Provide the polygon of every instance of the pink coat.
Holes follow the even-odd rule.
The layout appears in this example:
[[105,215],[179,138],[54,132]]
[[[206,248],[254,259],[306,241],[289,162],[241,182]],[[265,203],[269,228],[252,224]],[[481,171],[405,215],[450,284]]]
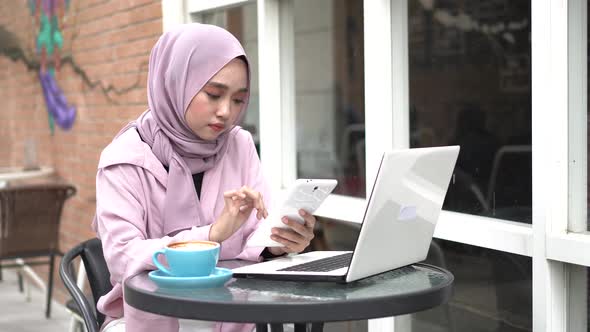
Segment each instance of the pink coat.
[[[96,184],[96,194],[97,206],[95,219],[92,225],[102,242],[104,254],[111,276],[112,290],[98,301],[97,309],[107,316],[107,321],[125,316],[127,331],[178,331],[178,321],[174,318],[159,316],[136,310],[123,302],[123,280],[141,271],[157,269],[152,262],[152,253],[171,242],[187,240],[208,240],[209,228],[223,210],[223,192],[246,185],[262,193],[268,208],[270,194],[251,135],[242,129],[228,141],[228,150],[220,162],[204,174],[200,198],[205,221],[170,236],[163,233],[162,212],[168,174],[148,145],[142,142],[136,130],[130,128],[103,150],[99,163]],[[245,242],[259,223],[253,213],[243,226],[233,235],[222,243],[220,259],[241,259],[258,261],[263,248],[244,248]],[[226,323],[218,329],[223,330],[252,330],[252,325]]]

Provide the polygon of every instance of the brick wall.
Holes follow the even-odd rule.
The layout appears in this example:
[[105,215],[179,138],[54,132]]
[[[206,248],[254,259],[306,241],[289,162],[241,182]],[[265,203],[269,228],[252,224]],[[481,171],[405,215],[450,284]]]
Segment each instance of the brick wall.
[[[63,20],[63,31],[62,68],[57,74],[57,82],[64,92],[68,102],[76,107],[77,113],[73,127],[66,132],[56,126],[53,134],[49,124],[48,115],[38,77],[39,56],[34,51],[34,42],[38,32],[27,4],[27,0],[0,2],[0,166],[22,166],[25,140],[34,139],[40,164],[53,167],[59,175],[76,186],[78,190],[77,195],[67,202],[62,217],[60,237],[60,249],[65,252],[76,244],[94,235],[90,227],[95,207],[95,179],[97,162],[101,151],[124,124],[138,116],[147,107],[146,92],[147,63],[150,50],[162,31],[161,0],[71,0]],[[56,272],[55,289],[55,298],[62,302],[67,296]],[[46,279],[47,267],[38,269],[41,278]]]

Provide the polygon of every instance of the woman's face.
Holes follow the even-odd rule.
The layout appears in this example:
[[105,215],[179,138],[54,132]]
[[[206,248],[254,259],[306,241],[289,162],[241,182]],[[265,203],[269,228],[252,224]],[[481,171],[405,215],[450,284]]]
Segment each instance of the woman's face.
[[204,87],[194,96],[189,105],[185,114],[185,118],[188,125],[194,133],[202,139],[207,140],[214,140],[222,133],[231,129],[235,123],[246,101],[248,93],[248,88],[247,67],[244,61],[236,58],[231,61],[206,83]]

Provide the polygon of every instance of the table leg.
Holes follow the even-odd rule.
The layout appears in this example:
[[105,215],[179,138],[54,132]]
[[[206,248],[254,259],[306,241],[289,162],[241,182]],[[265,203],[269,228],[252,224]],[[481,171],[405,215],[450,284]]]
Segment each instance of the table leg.
[[283,324],[277,323],[273,324],[270,324],[270,328],[271,332],[283,332]]
[[307,332],[307,324],[305,323],[295,323],[294,326],[294,332]]
[[[283,326],[283,324],[279,323],[271,323],[270,326],[270,331],[273,332],[282,332],[284,331]],[[263,323],[257,323],[256,326],[256,332],[268,332],[268,325]]]
[[318,322],[314,323],[298,323],[294,324],[294,332],[309,332],[307,331],[314,332],[322,332],[324,323],[322,322]]
[[321,332],[323,331],[323,327],[324,323],[322,322],[318,322],[314,323],[311,323],[311,332]]

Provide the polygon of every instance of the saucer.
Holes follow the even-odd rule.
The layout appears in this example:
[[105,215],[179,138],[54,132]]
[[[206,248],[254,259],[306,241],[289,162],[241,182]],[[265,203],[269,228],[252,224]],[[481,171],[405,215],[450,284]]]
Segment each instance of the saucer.
[[234,275],[230,269],[216,267],[214,271],[209,276],[195,277],[178,277],[170,276],[159,270],[156,270],[149,272],[148,277],[160,287],[167,288],[206,288],[221,287]]

